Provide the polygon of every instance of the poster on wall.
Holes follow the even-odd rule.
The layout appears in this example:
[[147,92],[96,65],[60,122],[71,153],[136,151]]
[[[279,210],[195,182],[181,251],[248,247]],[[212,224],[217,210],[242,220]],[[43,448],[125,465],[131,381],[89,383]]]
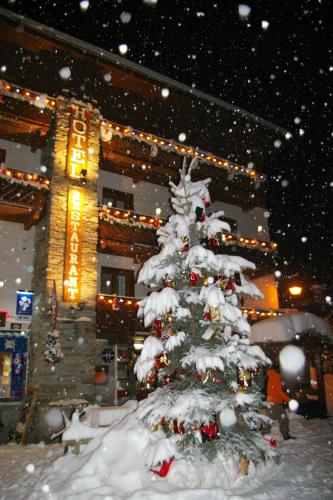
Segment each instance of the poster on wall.
[[33,292],[21,291],[17,291],[16,302],[16,319],[19,320],[31,320],[32,313],[33,299]]

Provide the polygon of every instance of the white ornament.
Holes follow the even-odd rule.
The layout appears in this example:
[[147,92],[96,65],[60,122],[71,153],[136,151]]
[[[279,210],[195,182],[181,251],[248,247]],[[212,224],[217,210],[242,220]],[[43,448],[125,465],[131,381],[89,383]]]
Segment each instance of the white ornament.
[[219,416],[220,424],[224,427],[232,427],[237,421],[237,417],[233,409],[226,407],[220,412]]
[[303,352],[299,347],[292,345],[286,345],[281,351],[279,355],[279,359],[282,370],[288,373],[293,374],[297,374],[303,370],[305,365],[306,358]]

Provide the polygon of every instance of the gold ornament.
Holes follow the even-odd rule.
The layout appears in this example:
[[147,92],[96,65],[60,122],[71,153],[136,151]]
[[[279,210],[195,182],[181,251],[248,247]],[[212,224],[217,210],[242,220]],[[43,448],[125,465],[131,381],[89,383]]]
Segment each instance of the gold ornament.
[[239,369],[237,376],[239,387],[239,391],[241,392],[246,391],[248,387],[252,386],[252,374],[250,370],[244,369]]
[[249,461],[249,460],[244,457],[241,456],[239,459],[239,464],[240,474],[243,475],[248,475]]
[[203,339],[207,341],[213,338],[217,332],[217,330],[211,327],[210,327],[203,333],[202,338]]
[[222,318],[220,318],[220,314],[219,307],[217,306],[213,306],[209,307],[209,308],[211,319],[211,321],[218,321]]

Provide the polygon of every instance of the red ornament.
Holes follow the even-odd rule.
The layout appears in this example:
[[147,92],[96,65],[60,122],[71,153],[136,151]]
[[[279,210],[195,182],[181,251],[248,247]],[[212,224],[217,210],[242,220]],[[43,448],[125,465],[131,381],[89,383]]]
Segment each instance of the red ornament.
[[164,329],[162,320],[154,320],[153,324],[152,335],[157,337],[161,337],[161,335]]
[[204,316],[203,314],[205,320],[211,321],[211,316],[210,311],[208,311],[204,312]]
[[210,238],[209,241],[210,246],[215,247],[217,246],[217,242],[218,243],[216,238]]
[[184,252],[190,251],[189,250],[189,245],[187,242],[183,247],[181,251]]
[[202,200],[204,201],[205,207],[205,208],[209,208],[210,206],[210,201],[207,199]]
[[232,278],[229,278],[229,279],[226,285],[226,290],[236,291],[236,287],[235,286]]
[[199,284],[201,279],[200,275],[194,272],[191,272],[189,279],[190,284],[191,286],[195,286]]
[[199,220],[198,221],[202,223],[205,221],[206,217],[205,213],[204,215],[203,213],[199,218]]
[[91,114],[91,113],[87,108],[85,111],[85,118],[88,119],[90,118]]
[[161,477],[166,477],[169,472],[171,466],[174,460],[174,457],[172,457],[168,460],[163,462],[161,467],[160,470],[156,470],[151,468],[149,470],[155,474]]
[[218,425],[214,422],[213,422],[208,425],[202,425],[200,429],[202,434],[203,442],[210,441],[214,440],[219,438]]

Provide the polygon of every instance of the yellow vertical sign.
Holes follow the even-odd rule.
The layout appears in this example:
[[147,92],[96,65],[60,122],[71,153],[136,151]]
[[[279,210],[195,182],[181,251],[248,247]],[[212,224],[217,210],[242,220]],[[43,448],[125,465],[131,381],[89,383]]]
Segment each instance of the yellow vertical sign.
[[90,112],[86,107],[75,104],[71,105],[71,113],[69,131],[68,148],[67,155],[66,176],[71,179],[76,180],[80,179],[82,170],[87,172],[88,156],[88,140],[89,120]]
[[66,302],[76,302],[80,301],[81,273],[82,234],[83,226],[84,194],[84,189],[72,186],[68,190],[67,216],[66,241],[64,275],[64,285],[63,300]]

